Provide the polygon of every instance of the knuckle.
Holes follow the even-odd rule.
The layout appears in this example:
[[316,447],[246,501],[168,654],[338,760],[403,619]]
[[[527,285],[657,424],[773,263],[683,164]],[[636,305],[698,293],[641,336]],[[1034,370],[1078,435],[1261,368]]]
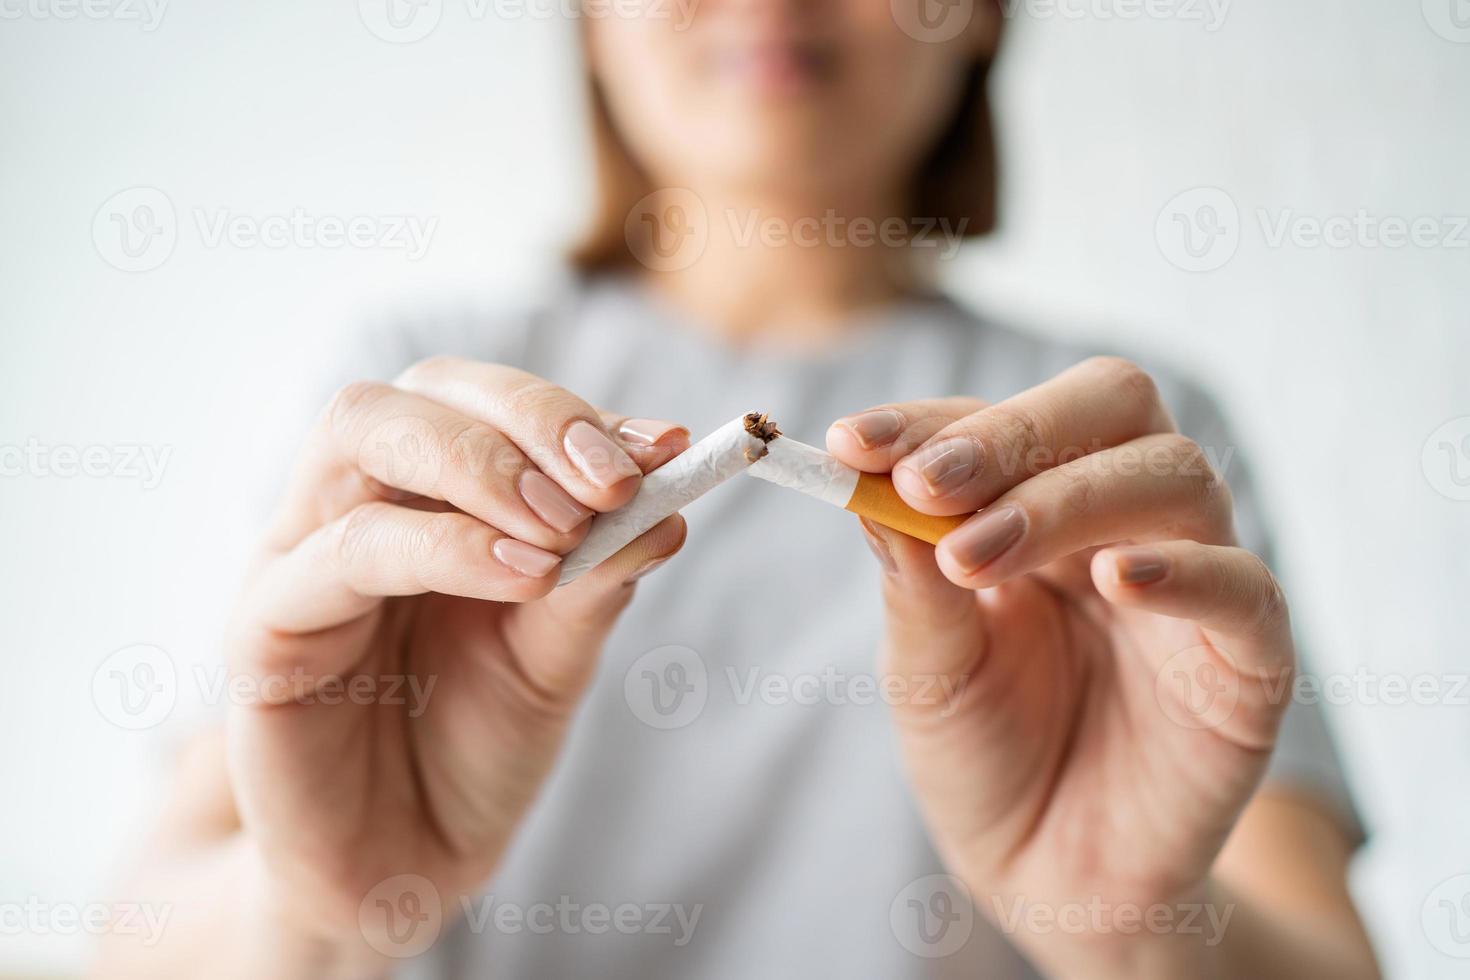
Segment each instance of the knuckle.
[[436,355],[415,362],[398,375],[396,382],[406,388],[413,389],[419,388],[425,383],[448,375],[458,363],[459,359],[449,355]]
[[1278,625],[1287,615],[1287,602],[1279,581],[1263,559],[1251,552],[1242,552],[1246,557],[1245,567],[1224,579],[1223,598],[1234,607],[1244,611],[1246,628],[1251,634],[1264,633]]
[[379,549],[382,533],[381,518],[384,512],[382,504],[364,504],[355,508],[337,522],[334,546],[335,558],[341,568],[354,568],[369,564]]
[[560,387],[533,375],[518,373],[509,376],[501,387],[498,398],[509,411],[522,416],[538,419],[567,413],[571,396]]
[[1096,509],[1098,492],[1091,468],[1081,467],[1074,469],[1067,469],[1060,495],[1060,503],[1064,512],[1070,516],[1079,517],[1089,515]]
[[993,407],[985,413],[1001,434],[1001,439],[1010,446],[1026,449],[1050,446],[1050,424],[1035,410],[1018,408],[1001,404]]
[[349,431],[353,422],[367,407],[381,398],[387,386],[375,381],[357,381],[345,385],[333,395],[326,409],[325,416],[331,429],[339,432]]
[[1144,409],[1151,409],[1161,403],[1161,396],[1155,379],[1145,370],[1133,361],[1118,356],[1103,356],[1092,359],[1090,363],[1106,377],[1122,393]]
[[456,423],[442,434],[443,442],[443,458],[446,468],[458,475],[466,475],[478,479],[492,471],[502,441],[499,433],[485,424],[471,420],[464,420]]
[[431,567],[451,560],[466,538],[466,530],[454,519],[454,515],[436,514],[418,523],[411,533],[407,546],[408,552],[419,567]]

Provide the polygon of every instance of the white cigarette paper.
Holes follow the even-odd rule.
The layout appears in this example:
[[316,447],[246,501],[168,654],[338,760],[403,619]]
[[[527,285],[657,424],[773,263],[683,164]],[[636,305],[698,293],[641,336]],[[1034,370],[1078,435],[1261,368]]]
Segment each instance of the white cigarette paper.
[[967,515],[936,516],[916,511],[905,502],[887,474],[862,472],[841,463],[824,451],[783,436],[770,443],[767,454],[748,469],[752,476],[798,491],[920,540],[935,544],[966,520]]
[[594,517],[587,537],[563,559],[558,585],[569,583],[607,559],[648,530],[721,483],[741,473],[767,452],[767,440],[774,436],[774,425],[765,430],[765,417],[754,413],[733,419],[667,463],[643,477],[639,492],[623,508]]
[[783,435],[768,446],[768,452],[749,468],[750,475],[786,488],[798,491],[844,509],[852,498],[859,479],[859,471],[843,464],[826,452]]

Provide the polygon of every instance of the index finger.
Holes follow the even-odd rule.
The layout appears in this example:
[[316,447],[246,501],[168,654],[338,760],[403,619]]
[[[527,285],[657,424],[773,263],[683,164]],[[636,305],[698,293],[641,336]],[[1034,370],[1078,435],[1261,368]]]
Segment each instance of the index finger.
[[931,515],[954,515],[976,511],[1031,477],[1062,464],[1146,435],[1176,430],[1174,423],[1163,405],[1152,379],[1138,367],[1120,359],[1103,357],[1084,361],[1043,383],[946,426],[893,467],[894,484],[908,505]]

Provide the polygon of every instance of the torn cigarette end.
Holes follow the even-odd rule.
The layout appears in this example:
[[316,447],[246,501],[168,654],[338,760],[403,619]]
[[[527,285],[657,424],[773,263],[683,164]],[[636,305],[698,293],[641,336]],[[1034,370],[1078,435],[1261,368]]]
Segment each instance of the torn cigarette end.
[[937,544],[942,537],[962,524],[971,515],[935,516],[921,513],[905,503],[887,475],[860,473],[851,497],[845,506],[846,510],[887,527],[932,544]]
[[765,456],[768,451],[767,446],[781,434],[777,425],[766,413],[750,412],[743,417],[743,426],[748,435],[760,440],[760,446],[747,449],[745,456],[748,462],[753,463]]
[[583,541],[563,558],[558,584],[569,583],[610,557],[665,518],[689,504],[719,484],[741,472],[766,454],[768,445],[780,435],[779,430],[766,414],[754,412],[735,418],[666,463],[643,476],[637,495],[620,509],[595,516]]

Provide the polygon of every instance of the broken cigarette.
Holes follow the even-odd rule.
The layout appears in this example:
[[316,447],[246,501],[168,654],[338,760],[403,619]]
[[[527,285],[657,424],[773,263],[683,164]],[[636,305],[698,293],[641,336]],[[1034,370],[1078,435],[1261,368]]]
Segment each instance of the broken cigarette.
[[558,584],[565,585],[601,563],[657,524],[718,485],[744,471],[769,482],[804,493],[934,545],[970,515],[940,517],[920,513],[904,503],[887,475],[865,473],[844,465],[824,451],[783,436],[774,422],[764,414],[752,412],[730,421],[669,462],[644,476],[638,494],[620,509],[596,516],[584,541],[564,557]]
[[785,436],[770,443],[764,456],[748,469],[752,476],[807,494],[890,528],[932,544],[965,521],[970,515],[936,516],[924,514],[908,506],[902,499],[886,474],[865,473],[847,466],[822,450]]
[[558,585],[569,583],[611,556],[669,516],[723,482],[740,473],[767,452],[769,444],[780,432],[764,414],[750,413],[730,421],[664,465],[644,476],[638,494],[620,509],[594,517],[588,536],[563,559]]

